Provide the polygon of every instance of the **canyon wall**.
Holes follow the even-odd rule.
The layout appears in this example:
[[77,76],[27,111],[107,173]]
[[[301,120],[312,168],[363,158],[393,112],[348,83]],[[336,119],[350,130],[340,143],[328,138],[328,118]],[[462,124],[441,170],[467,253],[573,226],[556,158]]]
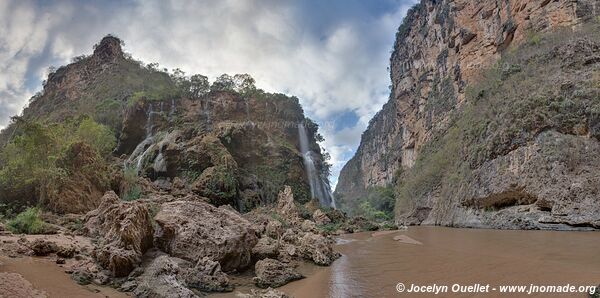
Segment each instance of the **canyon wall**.
[[502,57],[523,43],[536,42],[545,34],[563,28],[574,30],[587,21],[593,22],[600,11],[600,1],[589,0],[573,1],[568,0],[550,1],[546,0],[534,1],[509,0],[505,1],[422,1],[408,12],[403,24],[399,27],[393,52],[390,59],[392,88],[389,100],[371,121],[361,140],[360,145],[354,157],[346,164],[341,172],[336,191],[338,203],[347,205],[365,195],[371,186],[402,185],[402,179],[418,160],[426,144],[447,131],[453,120],[451,116],[465,104],[471,86],[480,80],[487,69],[494,68]]

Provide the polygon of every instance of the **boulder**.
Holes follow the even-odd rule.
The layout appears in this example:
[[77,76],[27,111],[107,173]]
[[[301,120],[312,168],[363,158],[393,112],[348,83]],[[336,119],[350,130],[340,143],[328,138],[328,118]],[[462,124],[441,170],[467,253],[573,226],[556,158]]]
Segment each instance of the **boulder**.
[[48,241],[45,240],[40,238],[33,241],[29,246],[29,248],[33,251],[34,255],[39,256],[46,256],[52,253],[56,253],[59,249],[59,247],[54,242]]
[[88,213],[85,218],[85,230],[88,236],[98,238],[98,242],[93,254],[95,258],[101,266],[111,271],[114,276],[119,277],[128,275],[141,261],[142,255],[153,245],[153,229],[148,209],[143,203],[138,201],[126,202],[121,202],[118,197],[113,191],[109,191],[103,197],[100,206],[96,209]]
[[298,244],[299,240],[300,237],[303,236],[303,232],[299,231],[295,228],[287,228],[283,234],[280,239],[285,242],[288,243],[294,244]]
[[312,232],[316,233],[318,231],[315,222],[308,220],[304,220],[301,225],[301,227],[302,231],[307,232]]
[[182,275],[185,274],[185,261],[177,258],[173,258],[166,255],[162,255],[154,259],[151,264],[147,267],[142,275],[137,278],[138,283],[134,293],[135,297],[143,298],[145,297],[186,298],[199,297],[185,286],[185,282]]
[[277,205],[277,211],[281,214],[285,216],[290,219],[299,217],[300,212],[294,201],[294,199],[291,187],[286,185],[283,190],[279,192],[278,196]]
[[304,276],[297,272],[291,265],[272,259],[263,259],[265,260],[258,261],[255,266],[255,272],[256,276],[253,280],[257,286],[262,288],[273,287],[280,287],[292,281],[303,278]]
[[194,289],[205,292],[225,292],[233,290],[233,286],[230,283],[226,274],[221,271],[220,264],[207,258],[200,259],[195,265],[185,260],[160,253],[150,263],[130,274],[128,281],[121,286],[121,290],[132,291],[138,297],[196,297],[190,289]]
[[276,240],[267,236],[264,236],[258,240],[258,243],[253,247],[252,252],[254,260],[259,260],[267,258],[276,258],[278,254],[278,250],[279,246]]
[[185,281],[188,287],[207,292],[228,292],[233,290],[233,286],[230,284],[228,276],[221,271],[221,266],[218,262],[210,260],[210,259],[206,257],[200,260],[199,260],[195,267],[189,268],[184,275]]
[[270,220],[267,225],[265,229],[265,234],[270,237],[273,238],[278,239],[283,233],[283,225],[280,221],[276,220]]
[[312,260],[315,264],[328,266],[335,260],[341,256],[339,253],[333,250],[333,240],[324,236],[308,232],[303,237],[300,241],[299,253],[304,259]]
[[250,223],[229,206],[223,206],[218,208],[206,203],[198,201],[176,201],[163,204],[155,219],[160,228],[157,237],[157,243],[162,250],[174,256],[193,262],[206,257],[219,262],[225,271],[245,268],[250,264],[252,249],[256,244],[258,240],[255,232],[252,228]]
[[317,225],[325,225],[331,223],[331,219],[320,209],[318,209],[313,213],[312,217],[314,221]]

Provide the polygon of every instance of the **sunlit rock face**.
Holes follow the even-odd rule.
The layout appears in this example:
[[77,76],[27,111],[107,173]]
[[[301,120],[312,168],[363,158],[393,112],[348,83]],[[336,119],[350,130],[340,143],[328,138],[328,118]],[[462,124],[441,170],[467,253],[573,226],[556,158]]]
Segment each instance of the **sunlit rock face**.
[[391,90],[390,99],[371,121],[361,140],[360,145],[355,155],[342,169],[336,191],[339,206],[347,205],[365,195],[369,187],[389,185],[403,172],[413,167],[424,147],[434,136],[435,132],[448,129],[451,113],[465,104],[469,87],[478,81],[483,70],[491,68],[505,53],[546,33],[562,28],[576,29],[599,14],[599,2],[591,0],[574,1],[423,1],[410,10],[398,30],[393,52],[390,59]]

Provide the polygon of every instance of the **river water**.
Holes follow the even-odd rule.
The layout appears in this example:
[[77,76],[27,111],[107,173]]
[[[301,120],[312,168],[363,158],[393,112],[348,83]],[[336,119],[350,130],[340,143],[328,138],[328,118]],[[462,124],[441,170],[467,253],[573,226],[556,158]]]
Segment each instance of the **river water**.
[[[553,294],[543,293],[531,294],[500,294],[500,286],[509,285],[561,286],[565,285],[592,286],[600,284],[600,232],[514,231],[474,229],[460,229],[436,227],[412,227],[404,231],[353,234],[340,237],[337,249],[344,255],[330,266],[320,268],[304,279],[284,286],[280,289],[296,297],[434,297],[433,294],[398,293],[395,286],[402,282],[407,290],[411,285],[426,286],[449,286],[446,293],[441,292],[436,297],[588,297],[586,293]],[[483,286],[490,285],[486,294],[482,289],[477,293],[452,293],[453,284],[464,286],[479,284]]]

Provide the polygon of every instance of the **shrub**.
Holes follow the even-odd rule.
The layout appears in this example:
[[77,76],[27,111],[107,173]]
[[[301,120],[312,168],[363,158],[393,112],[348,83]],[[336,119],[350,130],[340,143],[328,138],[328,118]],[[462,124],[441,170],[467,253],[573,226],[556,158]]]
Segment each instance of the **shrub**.
[[[109,129],[102,125],[96,123],[90,118],[83,117],[78,119],[59,124],[43,124],[35,121],[29,122],[20,119],[16,119],[20,132],[10,143],[6,145],[0,153],[0,189],[7,196],[0,199],[9,202],[21,202],[21,205],[33,204],[37,202],[42,202],[55,195],[60,187],[60,183],[69,175],[73,165],[67,163],[71,145],[78,143],[85,143],[96,153],[105,157],[109,154],[116,141]],[[104,169],[105,159],[97,158],[95,170]]]
[[124,181],[123,193],[121,197],[123,201],[131,201],[136,200],[140,198],[142,194],[142,189],[138,182],[137,171],[133,168],[126,168],[123,173],[123,183]]
[[342,225],[342,223],[327,223],[329,224],[319,225],[317,227],[318,229],[325,232],[332,233],[340,229]]
[[35,207],[31,207],[20,213],[13,219],[9,220],[7,224],[8,228],[11,232],[21,234],[21,233],[30,234],[40,234],[44,232],[46,224],[40,217],[41,210]]

